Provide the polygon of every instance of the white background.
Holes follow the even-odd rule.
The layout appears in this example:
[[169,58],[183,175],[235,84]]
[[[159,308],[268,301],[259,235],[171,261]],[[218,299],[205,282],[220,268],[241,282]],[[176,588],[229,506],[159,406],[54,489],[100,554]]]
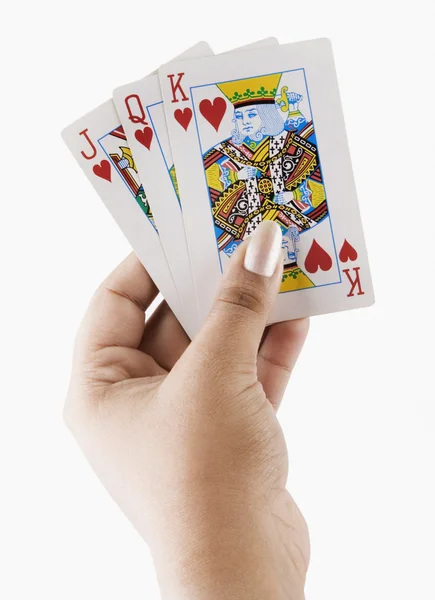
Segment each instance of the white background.
[[434,200],[433,35],[434,11],[433,1],[367,0],[363,3],[318,0],[280,5],[253,0],[247,6],[227,0],[218,3],[79,0],[69,3],[27,1],[2,3],[0,20],[2,143],[1,168],[1,384],[0,451],[1,470],[0,517],[0,597],[6,600],[41,598],[48,600],[159,598],[149,551],[101,487],[63,425],[61,417],[75,331],[94,287],[129,251],[127,243],[59,137],[61,128],[107,99],[113,88],[147,73],[202,38],[218,52],[273,34],[283,42],[326,36],[332,38],[377,300],[374,308],[313,319],[310,337],[293,377],[280,417],[287,438],[291,467],[289,486],[311,527],[312,561],[307,584],[307,599],[362,600],[434,600],[435,592],[434,390],[433,385]]

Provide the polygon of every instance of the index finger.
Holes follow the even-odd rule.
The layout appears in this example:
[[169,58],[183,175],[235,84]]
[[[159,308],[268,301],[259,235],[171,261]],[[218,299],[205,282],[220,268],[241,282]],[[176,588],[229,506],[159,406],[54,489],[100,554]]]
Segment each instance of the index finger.
[[82,350],[91,352],[102,348],[116,346],[132,348],[138,348],[143,335],[145,323],[145,311],[158,294],[158,289],[135,254],[132,253],[112,272],[100,286],[91,301],[79,331],[77,343]]

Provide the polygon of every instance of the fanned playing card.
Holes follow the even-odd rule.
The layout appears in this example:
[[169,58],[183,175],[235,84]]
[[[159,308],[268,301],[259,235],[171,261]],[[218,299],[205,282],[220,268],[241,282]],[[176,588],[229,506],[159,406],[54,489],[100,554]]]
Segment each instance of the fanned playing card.
[[[144,188],[177,289],[182,302],[184,315],[188,314],[190,322],[199,328],[200,322],[198,311],[198,302],[192,274],[177,185],[176,174],[174,169],[158,74],[152,74],[142,79],[115,89],[113,95],[114,102],[130,147],[133,153],[136,167]],[[180,55],[176,60],[204,57],[213,54],[208,45],[199,43]],[[235,52],[250,48],[278,45],[276,38],[268,38],[230,52]]]
[[150,275],[187,332],[192,335],[191,325],[184,316],[180,300],[155,225],[143,187],[139,179],[133,157],[127,143],[125,134],[117,115],[113,101],[109,100],[65,129],[62,133],[63,138],[73,155],[121,229]]
[[374,298],[347,141],[331,46],[327,39],[312,41],[192,61],[181,61],[163,66],[159,71],[163,99],[186,231],[193,274],[200,302],[201,318],[205,317],[212,303],[220,278],[237,246],[253,233],[263,219],[275,220],[282,228],[284,273],[280,292],[270,322],[372,305]]
[[[111,99],[62,131],[62,136],[74,156],[132,246],[134,250],[190,337],[196,332],[197,328],[190,313],[185,311],[168,264],[146,193],[139,177],[137,166],[112,99]],[[195,47],[200,55],[213,54],[206,42],[201,42]]]
[[[140,179],[143,183],[146,194],[167,260],[182,306],[183,316],[189,320],[191,334],[199,328],[198,308],[185,235],[182,215],[176,192],[176,180],[172,160],[159,82],[158,74],[152,74],[142,79],[120,87],[114,90],[113,99],[129,145],[134,155],[134,160]],[[175,59],[197,58],[213,55],[211,48],[206,43],[200,42]]]

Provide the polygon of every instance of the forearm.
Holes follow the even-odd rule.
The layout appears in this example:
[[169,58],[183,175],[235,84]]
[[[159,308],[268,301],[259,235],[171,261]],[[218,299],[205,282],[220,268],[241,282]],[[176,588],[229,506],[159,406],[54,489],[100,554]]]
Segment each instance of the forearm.
[[271,516],[245,513],[241,515],[211,515],[201,523],[194,522],[191,527],[187,527],[183,539],[173,543],[171,549],[166,549],[155,562],[162,593],[162,600],[266,600],[302,600],[305,575],[301,571],[280,537]]

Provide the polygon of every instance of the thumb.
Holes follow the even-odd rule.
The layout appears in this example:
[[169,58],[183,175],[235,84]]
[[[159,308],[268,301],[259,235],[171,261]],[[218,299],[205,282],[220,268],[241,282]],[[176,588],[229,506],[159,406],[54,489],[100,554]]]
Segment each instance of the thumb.
[[207,354],[217,356],[221,353],[231,357],[234,362],[238,357],[252,366],[256,365],[257,354],[269,313],[274,305],[282,277],[282,235],[280,226],[272,221],[263,221],[252,236],[241,245],[231,258],[229,269],[222,281],[212,308],[204,326],[198,337],[198,343],[206,344]]

